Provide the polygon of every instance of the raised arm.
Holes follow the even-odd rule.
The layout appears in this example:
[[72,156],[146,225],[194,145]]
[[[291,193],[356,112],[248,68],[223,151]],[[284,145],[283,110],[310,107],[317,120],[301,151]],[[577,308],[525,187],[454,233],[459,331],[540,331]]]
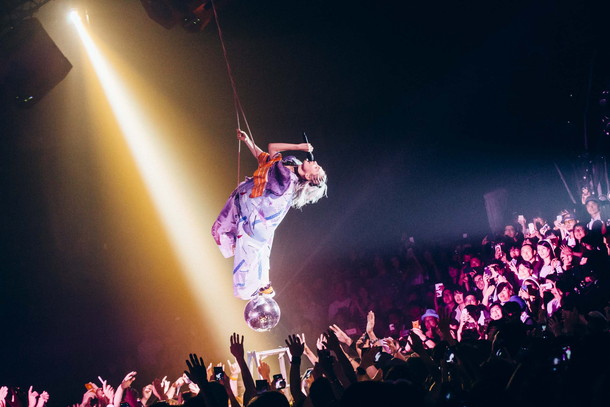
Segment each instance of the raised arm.
[[249,136],[248,134],[241,130],[237,129],[237,138],[245,143],[246,145],[254,156],[254,157],[258,159],[258,156],[263,152],[253,141]]
[[302,151],[311,152],[313,151],[313,147],[311,144],[307,143],[294,144],[288,143],[270,143],[268,146],[268,153],[273,157],[276,153],[284,151]]

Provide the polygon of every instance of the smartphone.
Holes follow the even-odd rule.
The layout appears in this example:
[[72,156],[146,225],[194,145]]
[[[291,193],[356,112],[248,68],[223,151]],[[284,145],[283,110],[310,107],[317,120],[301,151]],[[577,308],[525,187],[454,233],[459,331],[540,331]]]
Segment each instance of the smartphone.
[[437,298],[443,297],[442,296],[442,295],[444,288],[444,284],[442,283],[436,283],[435,286],[435,294]]
[[412,328],[415,329],[420,329],[420,322],[419,320],[415,320],[413,321],[412,322]]
[[275,383],[275,388],[276,390],[280,390],[286,388],[286,382],[284,379],[282,374],[275,374],[277,375],[273,375],[273,380]]
[[557,215],[556,219],[558,222],[562,222],[563,220],[563,216],[561,215]]
[[467,239],[468,238],[468,234],[467,233],[463,233],[462,236],[463,239]]
[[94,387],[93,383],[90,382],[85,384],[85,389],[86,387],[87,391],[94,391],[95,387]]
[[535,233],[535,227],[534,223],[529,223],[528,225],[529,233],[531,234]]
[[525,219],[524,215],[518,215],[518,218],[517,218],[519,222],[521,222],[525,221]]
[[389,331],[394,331],[396,330],[395,325],[396,324],[390,323],[388,326]]
[[543,283],[545,284],[541,284],[540,287],[542,291],[549,291],[553,288],[553,284],[551,283]]
[[214,380],[216,381],[220,381],[224,379],[224,375],[223,368],[221,367],[216,366],[215,368],[214,366]]
[[545,226],[544,224],[540,230],[540,232],[543,236],[550,228],[551,227],[547,224],[545,224]]
[[409,238],[409,242],[411,243],[415,243],[414,238],[415,237],[411,236]]
[[260,394],[269,391],[269,383],[265,380],[256,380],[256,390],[258,394]]

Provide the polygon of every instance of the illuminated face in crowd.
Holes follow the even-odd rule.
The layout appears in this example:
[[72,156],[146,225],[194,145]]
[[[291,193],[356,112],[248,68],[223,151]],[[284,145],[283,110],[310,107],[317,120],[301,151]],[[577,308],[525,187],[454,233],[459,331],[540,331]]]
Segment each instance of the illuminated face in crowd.
[[586,204],[586,209],[589,214],[592,218],[599,214],[600,210],[599,208],[599,204],[595,201],[588,201]]
[[466,306],[471,305],[478,305],[478,301],[475,295],[471,294],[469,294],[465,296],[464,302]]
[[516,234],[516,232],[514,226],[510,225],[506,225],[508,226],[505,226],[504,235],[510,238],[514,238]]
[[532,269],[523,264],[520,264],[518,268],[518,276],[519,280],[524,280],[532,275]]
[[538,249],[538,253],[542,259],[545,259],[550,258],[551,254],[551,252],[549,248],[547,246],[543,245],[538,245],[537,248]]
[[572,264],[573,258],[573,254],[571,250],[562,250],[561,253],[561,260],[564,266],[568,266]]
[[482,291],[485,287],[484,279],[482,274],[476,274],[473,278],[473,280],[477,288],[478,289]]
[[509,287],[511,286],[506,285],[502,290],[503,291],[498,292],[498,300],[503,303],[507,302],[513,294],[513,290]]
[[511,246],[509,253],[511,258],[514,259],[519,257],[521,252],[521,249],[517,246],[513,246],[512,248]]
[[497,305],[492,306],[490,310],[490,316],[492,320],[498,320],[502,318],[502,309],[500,305],[496,304]]
[[425,329],[425,331],[430,331],[438,327],[438,319],[434,317],[430,316],[426,317],[425,317],[423,321]]
[[464,296],[463,292],[459,291],[455,291],[454,294],[454,299],[455,303],[459,305],[464,303]]
[[477,257],[472,257],[470,260],[470,267],[473,268],[479,267],[482,265],[481,260]]
[[522,258],[527,261],[530,262],[534,259],[535,253],[534,248],[530,245],[523,245],[520,252]]
[[574,238],[580,241],[582,238],[586,236],[586,231],[585,226],[581,225],[578,225],[574,227]]
[[443,292],[443,301],[446,305],[447,304],[453,303],[453,294],[452,290],[448,289],[445,289]]
[[564,226],[566,227],[567,231],[571,231],[573,230],[575,225],[576,225],[577,221],[573,219],[568,220],[564,221]]

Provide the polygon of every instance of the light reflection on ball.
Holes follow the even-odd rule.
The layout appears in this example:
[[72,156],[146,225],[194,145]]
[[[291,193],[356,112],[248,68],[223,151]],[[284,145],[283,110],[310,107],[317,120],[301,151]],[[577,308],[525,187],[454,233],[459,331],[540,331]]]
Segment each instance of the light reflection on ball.
[[249,301],[246,306],[244,312],[244,318],[249,327],[254,330],[260,332],[267,331],[273,328],[278,324],[281,315],[281,311],[276,301],[272,299],[261,295]]

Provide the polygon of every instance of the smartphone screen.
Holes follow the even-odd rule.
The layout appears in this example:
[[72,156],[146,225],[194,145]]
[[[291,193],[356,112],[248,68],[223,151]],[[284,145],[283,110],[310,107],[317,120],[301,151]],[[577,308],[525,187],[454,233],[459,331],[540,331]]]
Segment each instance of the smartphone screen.
[[214,367],[214,379],[217,381],[219,381],[223,379],[224,377],[224,373],[222,367]]

